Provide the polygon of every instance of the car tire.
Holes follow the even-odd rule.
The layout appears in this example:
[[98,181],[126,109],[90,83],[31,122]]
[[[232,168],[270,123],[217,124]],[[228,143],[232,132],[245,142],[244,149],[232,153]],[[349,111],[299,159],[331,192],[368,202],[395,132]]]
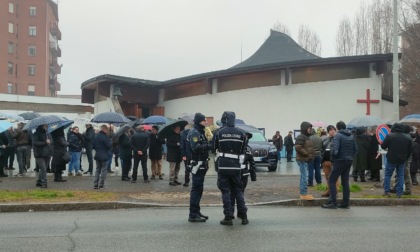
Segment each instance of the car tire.
[[277,165],[273,166],[269,166],[268,168],[269,172],[273,172],[277,170]]

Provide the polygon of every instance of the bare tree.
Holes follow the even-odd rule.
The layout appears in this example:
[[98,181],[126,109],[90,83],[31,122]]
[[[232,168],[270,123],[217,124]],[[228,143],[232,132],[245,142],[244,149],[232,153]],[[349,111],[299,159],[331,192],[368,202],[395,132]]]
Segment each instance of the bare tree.
[[278,21],[273,25],[272,30],[276,31],[281,32],[290,36],[291,36],[290,30],[287,26],[283,24],[279,21]]
[[368,8],[365,2],[362,2],[356,15],[354,19],[353,25],[354,47],[354,55],[363,55],[368,54],[370,50],[369,47],[369,35],[368,12]]
[[322,45],[318,35],[307,26],[305,25],[300,25],[298,33],[298,44],[308,51],[316,55],[321,55]]
[[352,28],[350,19],[346,16],[341,19],[339,26],[336,37],[336,52],[338,56],[348,56],[353,55],[355,51],[354,48],[354,43],[355,41]]

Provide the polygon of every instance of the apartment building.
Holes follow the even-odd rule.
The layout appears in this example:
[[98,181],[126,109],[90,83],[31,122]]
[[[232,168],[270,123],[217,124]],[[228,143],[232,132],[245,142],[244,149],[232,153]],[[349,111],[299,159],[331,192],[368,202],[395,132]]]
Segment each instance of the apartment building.
[[60,84],[57,80],[57,75],[61,73],[61,66],[57,60],[61,55],[61,50],[57,42],[61,39],[61,32],[58,27],[58,4],[52,0],[0,0],[0,93],[7,94],[55,97],[60,89]]

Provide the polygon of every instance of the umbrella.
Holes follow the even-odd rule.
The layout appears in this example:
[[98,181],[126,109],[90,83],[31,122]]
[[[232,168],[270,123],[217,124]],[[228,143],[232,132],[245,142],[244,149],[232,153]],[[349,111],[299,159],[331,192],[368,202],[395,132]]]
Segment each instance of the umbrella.
[[91,120],[91,122],[100,123],[119,124],[124,124],[129,122],[131,121],[124,116],[124,115],[114,112],[105,112],[97,115]]
[[156,116],[151,116],[146,118],[142,123],[143,124],[165,124],[171,121],[171,120],[163,116],[158,116],[154,115]]
[[411,114],[404,117],[404,118],[400,120],[400,123],[416,126],[416,125],[420,125],[420,114]]
[[312,126],[316,128],[326,128],[327,126],[328,125],[324,122],[320,121],[313,121],[315,122],[311,122]]
[[131,121],[126,125],[128,125],[134,128],[143,123],[144,119],[145,118],[140,118],[133,121]]
[[365,115],[363,116],[359,116],[353,119],[348,123],[347,128],[368,127],[377,126],[385,123],[383,120],[378,117],[370,115]]
[[158,136],[162,138],[166,138],[172,134],[173,133],[173,129],[178,126],[183,130],[188,123],[187,121],[180,119],[182,120],[177,119],[179,120],[174,120],[162,126],[162,128],[160,128],[158,132]]
[[14,125],[8,121],[4,120],[0,120],[0,133],[1,133],[7,130]]
[[24,112],[26,113],[22,113],[18,115],[22,117],[26,120],[31,120],[33,119],[41,116],[40,114],[33,112]]
[[133,116],[127,116],[125,117],[131,121],[136,121],[137,119],[137,117]]
[[191,124],[195,123],[193,122],[195,115],[196,114],[190,113],[184,113],[180,115],[178,119],[181,119],[186,121],[190,124]]
[[5,113],[1,113],[0,111],[0,118],[4,120],[7,120],[11,122],[22,122],[26,120],[23,117],[15,115]]
[[23,130],[31,130],[36,128],[41,125],[47,124],[48,125],[53,125],[63,121],[65,120],[55,115],[45,115],[47,116],[42,116],[35,118],[31,120],[24,126]]
[[115,132],[115,138],[118,139],[119,139],[120,136],[129,129],[131,129],[131,126],[127,125],[125,125],[121,127]]
[[59,128],[63,128],[63,129],[68,127],[74,123],[74,121],[72,120],[65,120],[57,123],[51,124],[48,126],[47,132],[50,133],[55,130]]
[[244,120],[240,119],[235,119],[235,124],[238,124],[245,125],[245,124]]

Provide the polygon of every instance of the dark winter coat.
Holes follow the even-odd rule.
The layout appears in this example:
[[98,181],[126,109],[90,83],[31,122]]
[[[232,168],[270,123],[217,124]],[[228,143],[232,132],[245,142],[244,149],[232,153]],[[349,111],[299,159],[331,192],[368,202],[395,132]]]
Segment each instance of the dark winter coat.
[[368,154],[370,142],[369,141],[369,136],[368,136],[364,134],[360,135],[356,135],[355,138],[356,143],[357,147],[357,153],[354,159],[353,160],[353,170],[362,171],[367,170],[368,168]]
[[410,172],[413,173],[417,173],[420,168],[420,146],[417,142],[413,142],[412,160],[410,166]]
[[286,151],[290,151],[289,152],[293,150],[294,144],[293,139],[291,135],[287,135],[284,139],[284,145],[286,149]]
[[[46,140],[48,139],[47,133],[45,129],[41,126],[39,126],[36,130],[34,134],[32,136],[32,140],[34,157],[37,158],[46,157],[50,157],[52,156],[52,152],[51,143],[47,144]],[[51,139],[50,140],[52,143]]]
[[100,131],[96,136],[94,140],[93,148],[95,151],[95,155],[94,159],[100,161],[105,161],[109,160],[109,154],[111,150],[111,142],[108,136],[102,131]]
[[[1,146],[5,145],[3,146],[7,147],[8,143],[8,140],[6,134],[5,136],[5,132],[1,132],[3,133],[0,133],[0,146]],[[5,148],[0,147],[0,156],[2,156],[6,155],[6,148]]]
[[190,131],[190,129],[184,129],[181,133],[180,141],[181,155],[182,157],[186,157],[189,158],[191,156],[188,140],[187,138]]
[[283,139],[281,135],[280,134],[278,140],[277,137],[276,139],[277,135],[274,135],[272,139],[273,141],[274,146],[275,146],[278,151],[282,150],[283,146]]
[[403,132],[403,125],[399,123],[395,123],[391,129],[391,133],[387,135],[381,145],[382,149],[387,150],[387,161],[393,164],[404,164],[412,154],[412,145],[413,141],[408,135]]
[[377,158],[376,158],[378,153],[379,147],[379,143],[376,137],[376,135],[372,135],[371,137],[370,135],[370,140],[368,154],[368,170],[373,171],[378,171],[382,169],[382,157],[380,156]]
[[149,154],[149,158],[152,160],[160,160],[162,159],[163,149],[163,144],[165,144],[165,139],[160,138],[157,134],[150,134],[149,137],[150,141]]
[[181,162],[182,158],[181,154],[180,141],[180,135],[175,133],[172,134],[172,135],[168,137],[166,143],[167,149],[167,153],[166,160],[169,162]]
[[67,151],[68,142],[66,141],[64,131],[62,128],[56,130],[51,133],[52,138],[54,147],[53,150],[53,161],[52,159],[53,166],[58,165],[65,165],[66,163],[63,158],[63,156]]
[[349,130],[345,129],[340,129],[335,135],[332,142],[331,147],[331,159],[334,161],[353,160],[358,150],[357,147],[356,143],[353,136]]
[[[147,159],[147,151],[150,145],[150,141],[149,137],[147,133],[143,131],[137,131],[131,138],[131,145],[133,152],[133,157],[143,159]],[[138,151],[142,151],[143,155],[139,156],[138,153]]]
[[132,151],[131,147],[130,138],[127,134],[123,133],[119,138],[119,154],[121,159],[123,160],[127,160],[132,158]]
[[310,135],[307,131],[307,130],[311,125],[311,124],[307,122],[303,122],[301,125],[301,133],[297,136],[295,140],[296,160],[299,161],[308,161],[312,160],[314,156],[314,152],[313,143],[310,139],[309,136]]
[[69,143],[69,151],[72,152],[81,152],[82,148],[82,137],[81,135],[77,133],[77,135],[75,132],[71,132],[69,135],[68,141]]
[[95,137],[95,133],[93,127],[88,127],[90,128],[87,128],[83,136],[83,139],[85,148],[92,148]]

